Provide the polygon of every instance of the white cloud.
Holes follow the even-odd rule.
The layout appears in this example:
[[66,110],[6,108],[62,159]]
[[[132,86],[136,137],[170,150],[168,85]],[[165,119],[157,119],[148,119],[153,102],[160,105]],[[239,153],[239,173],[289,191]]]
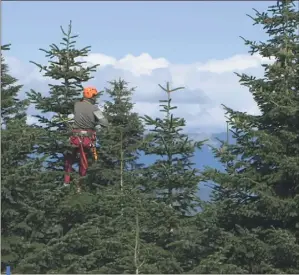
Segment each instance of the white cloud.
[[116,58],[99,53],[92,53],[86,57],[82,58],[82,60],[87,62],[88,63],[93,65],[98,64],[100,64],[100,68],[102,68],[108,65],[115,65],[117,61]]
[[47,80],[47,78],[43,77],[40,72],[38,68],[34,65],[34,68],[29,62],[26,64],[22,63],[19,59],[15,57],[7,56],[6,58],[5,56],[5,61],[9,66],[10,73],[15,77],[20,80],[23,85],[38,81],[43,82]]
[[243,71],[247,69],[259,67],[262,63],[272,62],[273,58],[268,59],[262,57],[258,54],[252,55],[246,55],[242,54],[244,55],[236,55],[229,58],[224,59],[220,60],[211,60],[203,64],[199,65],[198,66],[198,71],[206,71],[214,73],[221,73],[239,71]]
[[144,53],[137,57],[132,56],[134,55],[128,55],[121,59],[115,64],[115,68],[120,69],[131,71],[135,76],[146,75],[151,75],[152,71],[156,69],[165,68],[169,67],[169,62],[164,58],[159,58],[155,59],[150,56],[149,54],[145,53]]
[[114,68],[129,71],[135,76],[146,75],[150,75],[153,70],[161,68],[168,68],[169,62],[164,58],[159,58],[155,59],[151,57],[148,53],[143,53],[136,57],[130,54],[129,54],[118,60],[113,57],[109,56],[99,53],[92,53],[87,57],[83,58],[83,60],[89,63],[94,65],[96,64],[100,64],[99,70],[111,64]]
[[[236,71],[248,73],[257,76],[262,76],[263,70],[260,63],[271,62],[274,60],[265,59],[258,55],[237,55],[221,60],[210,60],[206,62],[195,62],[192,64],[173,64],[164,58],[154,58],[146,53],[136,56],[129,54],[119,59],[100,53],[93,53],[83,59],[89,64],[101,64],[94,78],[89,84],[95,85],[100,89],[107,86],[107,82],[115,79],[122,78],[129,82],[130,87],[137,87],[136,91],[133,97],[135,104],[134,109],[141,114],[146,114],[152,116],[160,116],[159,111],[159,99],[165,99],[167,94],[158,87],[158,84],[164,85],[166,81],[170,82],[172,87],[184,86],[185,90],[172,93],[173,103],[179,107],[174,111],[176,115],[186,118],[188,128],[191,133],[198,135],[216,133],[225,131],[226,127],[224,113],[221,103],[239,111],[246,111],[256,115],[259,111],[251,95],[246,88],[242,87],[238,82],[238,77],[232,72]],[[33,88],[45,95],[50,91],[46,85],[48,80],[45,80],[32,64],[21,64],[17,58],[8,58],[7,61],[11,67],[13,74],[24,84],[26,90]],[[29,116],[28,123],[32,123],[36,121]],[[35,110],[31,109],[30,114],[34,114]]]

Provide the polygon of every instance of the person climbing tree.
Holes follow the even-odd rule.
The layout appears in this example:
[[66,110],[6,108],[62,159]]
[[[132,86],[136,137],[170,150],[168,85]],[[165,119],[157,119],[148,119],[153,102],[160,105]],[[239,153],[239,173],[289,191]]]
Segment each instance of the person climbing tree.
[[79,169],[79,173],[80,177],[86,176],[88,165],[87,154],[91,149],[95,149],[96,135],[96,131],[99,131],[101,127],[108,127],[108,121],[103,114],[96,104],[96,99],[99,94],[96,88],[92,87],[85,87],[83,93],[83,98],[79,101],[74,104],[74,123],[72,131],[72,135],[70,138],[70,143],[73,148],[72,151],[65,154],[65,170],[64,185],[69,186],[70,180],[70,174],[72,170],[72,166],[75,161],[78,154],[80,154]]
[[65,158],[67,151],[73,151],[69,144],[70,132],[74,125],[70,125],[69,116],[74,114],[74,104],[82,98],[82,91],[89,81],[93,78],[92,73],[95,72],[99,64],[89,65],[82,61],[84,57],[89,55],[91,50],[91,46],[86,46],[82,48],[78,47],[76,39],[80,37],[73,32],[72,21],[66,28],[61,27],[62,37],[60,44],[50,44],[48,49],[39,49],[46,54],[47,61],[44,65],[31,61],[35,65],[40,69],[44,76],[50,81],[48,84],[48,91],[36,91],[31,89],[27,94],[30,104],[34,105],[35,109],[39,114],[33,115],[37,120],[39,124],[46,130],[40,138],[36,149],[38,154],[47,155],[44,165],[46,167],[48,183],[44,180],[42,184],[49,184],[50,189],[63,186],[63,179],[65,172]]

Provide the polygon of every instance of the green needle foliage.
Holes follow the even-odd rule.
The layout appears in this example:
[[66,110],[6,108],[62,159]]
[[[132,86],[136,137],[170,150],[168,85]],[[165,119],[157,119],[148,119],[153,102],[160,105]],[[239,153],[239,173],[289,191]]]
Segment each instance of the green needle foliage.
[[298,181],[299,161],[299,145],[298,141],[299,131],[298,117],[299,111],[298,86],[299,72],[299,13],[291,1],[279,1],[276,5],[269,7],[268,12],[261,13],[256,10],[255,24],[261,24],[270,38],[265,42],[253,42],[245,39],[245,44],[250,46],[250,52],[260,54],[264,59],[271,58],[274,62],[264,65],[264,77],[259,78],[243,74],[239,75],[241,85],[248,87],[261,111],[261,115],[251,115],[225,107],[231,130],[236,141],[236,145],[223,146],[220,150],[215,150],[215,155],[223,164],[227,171],[223,172],[208,168],[204,173],[207,180],[212,180],[217,184],[214,195],[214,200],[217,206],[216,212],[218,227],[223,228],[223,233],[218,236],[219,247],[208,257],[201,262],[200,267],[193,272],[234,273],[299,273],[299,185]]
[[144,149],[144,153],[147,155],[151,154],[160,157],[155,163],[145,169],[146,176],[151,179],[145,186],[146,192],[153,193],[156,200],[161,201],[185,215],[191,213],[198,206],[196,202],[196,194],[198,190],[198,184],[200,180],[200,176],[191,159],[194,155],[196,150],[201,148],[204,141],[191,141],[186,134],[182,133],[185,123],[183,118],[174,117],[171,111],[178,107],[171,105],[171,93],[184,88],[171,89],[168,82],[165,88],[160,85],[161,89],[165,91],[167,95],[167,100],[160,100],[161,112],[166,115],[161,119],[159,118],[154,119],[146,115],[144,118],[145,124],[150,127],[150,141]]
[[[154,119],[148,116],[144,117],[145,124],[149,127],[149,141],[144,148],[145,155],[151,155],[158,159],[154,163],[144,168],[143,192],[147,195],[149,201],[154,201],[158,204],[151,212],[152,218],[150,228],[143,236],[146,240],[157,243],[160,248],[164,250],[165,264],[167,264],[167,273],[181,273],[188,270],[188,255],[181,252],[192,249],[192,245],[190,237],[193,233],[194,228],[190,227],[191,216],[194,215],[201,202],[197,197],[198,187],[201,177],[192,160],[196,150],[200,149],[204,141],[191,141],[186,134],[182,133],[185,126],[185,120],[174,116],[172,112],[177,107],[172,105],[171,98],[171,94],[184,88],[171,89],[169,83],[165,87],[160,86],[162,90],[166,92],[167,96],[167,100],[160,100],[161,112],[164,113],[164,117]],[[169,259],[167,255],[172,255]]]
[[88,220],[88,214],[94,210],[90,205],[98,199],[89,193],[84,193],[81,197],[75,193],[73,189],[62,188],[63,183],[64,155],[70,148],[68,138],[69,140],[71,124],[67,116],[73,113],[73,109],[74,103],[82,97],[83,84],[93,78],[89,75],[96,69],[96,66],[88,67],[84,62],[80,61],[81,58],[88,55],[91,47],[86,47],[82,49],[77,49],[75,39],[77,36],[72,34],[72,25],[70,24],[67,31],[61,28],[63,36],[62,41],[59,46],[52,44],[49,50],[43,50],[49,59],[48,65],[45,66],[34,63],[44,72],[44,76],[52,81],[49,85],[49,95],[43,96],[40,92],[36,92],[32,90],[28,93],[28,98],[35,107],[42,115],[37,116],[42,126],[36,126],[44,130],[44,134],[38,138],[38,143],[37,154],[47,156],[46,160],[43,164],[43,168],[46,172],[39,180],[39,185],[35,195],[35,204],[41,211],[40,215],[36,217],[35,228],[36,235],[34,239],[42,245],[39,253],[29,254],[22,261],[18,267],[18,272],[25,273],[45,273],[54,268],[51,259],[52,256],[47,254],[46,259],[41,256],[44,252],[50,253],[52,244],[63,239],[72,229]]
[[[35,188],[38,182],[38,169],[40,166],[40,161],[29,156],[34,152],[34,147],[40,133],[26,123],[27,117],[26,110],[28,106],[28,100],[19,100],[19,94],[23,86],[16,84],[17,80],[9,74],[9,69],[2,55],[1,56],[1,225],[1,270],[5,269],[6,265],[16,266],[25,255],[31,251],[35,251],[35,243],[28,243],[34,231],[31,225],[31,219],[38,210],[33,207],[34,191],[30,190]],[[3,45],[0,50],[5,51],[10,50],[10,45]]]
[[131,98],[135,90],[134,88],[129,88],[128,83],[121,79],[109,82],[110,87],[105,89],[105,94],[109,95],[109,101],[105,102],[103,111],[105,116],[109,122],[109,127],[101,129],[100,133],[98,135],[99,147],[98,151],[99,159],[97,163],[93,168],[95,172],[94,176],[96,185],[101,186],[113,184],[119,185],[121,176],[127,177],[125,174],[120,174],[120,171],[132,171],[140,166],[138,163],[138,149],[142,146],[144,129],[141,121],[137,113],[133,112],[134,105]]
[[[172,104],[171,93],[182,92],[182,88],[171,89],[169,83],[165,87],[159,86],[168,97],[160,102],[162,118],[140,117],[133,110],[132,95],[135,89],[129,87],[128,83],[121,79],[110,82],[105,92],[111,97],[104,105],[104,113],[110,124],[98,133],[98,159],[90,168],[80,194],[69,188],[63,188],[63,156],[70,148],[68,142],[71,126],[68,116],[72,114],[74,102],[81,99],[82,85],[92,79],[91,74],[98,65],[89,67],[79,60],[90,53],[90,46],[78,50],[70,23],[68,31],[62,30],[62,41],[59,46],[52,44],[48,50],[42,50],[48,59],[47,65],[34,64],[40,68],[45,78],[50,81],[48,94],[31,90],[26,100],[19,100],[19,94],[22,87],[9,73],[9,69],[1,55],[1,212],[2,216],[1,257],[1,269],[8,265],[12,266],[14,273],[105,274],[172,274],[189,273],[272,274],[299,273],[299,124],[298,120],[299,108],[299,14],[292,1],[279,1],[265,12],[255,12],[254,24],[262,26],[269,38],[263,42],[254,42],[243,38],[251,54],[258,54],[268,64],[263,64],[264,74],[261,78],[239,73],[240,84],[248,88],[259,108],[261,114],[253,115],[224,106],[229,126],[236,144],[230,144],[228,139],[218,148],[212,148],[216,159],[223,164],[222,170],[207,168],[203,171],[197,170],[192,160],[205,141],[191,141],[183,131],[186,124],[184,119],[174,116],[173,111],[177,108]],[[204,203],[197,198],[199,181],[214,182],[212,201]],[[31,126],[26,124],[28,103],[33,103],[41,115],[37,116],[42,126]],[[142,153],[155,159],[152,164],[143,165]],[[7,45],[0,47],[2,51],[10,49]]]
[[[152,253],[152,249],[159,250],[154,243],[147,243],[141,236],[142,231],[146,232],[151,219],[147,209],[154,209],[152,203],[148,202],[135,186],[136,179],[131,166],[134,160],[131,156],[137,149],[124,145],[138,144],[133,137],[138,137],[142,140],[142,125],[137,115],[131,112],[132,105],[129,98],[130,90],[126,88],[126,83],[121,80],[111,83],[113,90],[109,90],[114,104],[107,103],[105,113],[110,123],[109,128],[102,131],[99,135],[100,148],[99,153],[99,163],[94,165],[87,179],[85,191],[79,195],[71,194],[57,205],[61,215],[56,226],[61,228],[62,233],[57,232],[57,236],[50,239],[47,244],[47,249],[42,250],[32,258],[26,259],[28,265],[31,269],[35,267],[36,272],[73,273],[135,273],[150,270],[154,273],[159,271],[165,263],[159,259],[162,253]],[[111,184],[103,185],[100,177],[96,190],[91,188],[95,174],[100,175],[106,169],[116,176],[111,178]],[[107,160],[103,156],[110,144],[116,145],[116,149],[109,151],[108,156],[114,157],[115,162],[108,162],[105,166],[100,164]],[[121,131],[128,125],[132,131],[125,132]],[[129,109],[123,110],[127,105]],[[114,93],[116,94],[113,100]]]

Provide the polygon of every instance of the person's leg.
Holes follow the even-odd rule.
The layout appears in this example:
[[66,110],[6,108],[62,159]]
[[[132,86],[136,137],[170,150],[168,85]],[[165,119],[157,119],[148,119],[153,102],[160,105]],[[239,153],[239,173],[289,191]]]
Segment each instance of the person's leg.
[[67,153],[65,156],[65,171],[64,182],[65,184],[69,184],[70,182],[70,173],[73,171],[72,166],[76,157],[76,149],[73,149],[72,153]]
[[79,170],[79,174],[81,178],[79,180],[79,185],[77,190],[80,194],[81,191],[82,179],[83,181],[82,177],[84,177],[87,175],[88,165],[88,152],[90,152],[92,141],[90,137],[85,137],[81,139],[80,152]]
[[87,151],[85,148],[82,148],[80,151],[80,161],[79,170],[79,174],[81,177],[85,177],[87,173],[88,165],[88,163],[87,156],[88,158]]
[[77,192],[80,193],[81,193],[82,189],[83,178],[81,177],[85,177],[87,173],[88,165],[88,159],[87,149],[82,146],[80,149],[80,154],[79,169],[79,173],[80,177],[77,186]]

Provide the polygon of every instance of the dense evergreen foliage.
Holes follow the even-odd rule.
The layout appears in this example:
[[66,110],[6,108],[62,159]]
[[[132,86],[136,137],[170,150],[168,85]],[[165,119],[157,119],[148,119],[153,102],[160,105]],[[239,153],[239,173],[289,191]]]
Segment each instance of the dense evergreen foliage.
[[[3,56],[10,46],[1,46],[1,233],[1,269],[10,264],[13,273],[54,273],[65,274],[104,273],[108,274],[127,273],[133,274],[150,273],[178,274],[183,273],[293,273],[299,273],[299,125],[298,121],[299,107],[298,91],[299,87],[299,14],[292,1],[279,1],[265,12],[257,12],[253,24],[262,25],[269,38],[263,42],[244,40],[251,52],[271,61],[264,65],[264,76],[260,78],[244,74],[239,75],[240,84],[248,88],[261,111],[259,115],[252,115],[224,106],[229,124],[235,143],[223,142],[220,148],[213,148],[215,158],[222,163],[224,169],[220,171],[209,166],[200,172],[193,162],[195,152],[201,149],[205,141],[191,141],[183,129],[187,126],[183,118],[175,117],[172,93],[183,93],[183,88],[172,88],[169,83],[160,87],[165,93],[165,98],[159,101],[161,109],[159,117],[140,116],[135,112],[132,97],[139,88],[132,88],[124,79],[110,80],[100,94],[99,99],[110,125],[97,133],[97,161],[90,161],[91,166],[86,177],[81,182],[81,193],[76,192],[79,183],[77,171],[73,173],[70,188],[63,186],[64,154],[70,150],[69,139],[72,122],[69,117],[73,112],[73,104],[82,97],[83,87],[88,84],[99,65],[89,66],[81,60],[90,53],[90,47],[78,49],[76,45],[78,36],[73,34],[71,22],[66,32],[62,27],[62,41],[59,46],[52,44],[46,51],[47,65],[36,64],[49,82],[49,92],[32,90],[26,93],[11,74]],[[214,181],[214,188],[210,202],[203,203],[198,197],[198,186],[201,181]],[[38,112],[39,125],[27,125],[27,107],[32,103]],[[144,163],[144,155],[153,159],[153,163]],[[103,93],[108,96],[107,102],[101,102]],[[27,97],[21,101],[23,92]]]
[[259,54],[265,58],[271,58],[275,62],[264,65],[264,78],[258,78],[244,74],[239,76],[241,85],[248,87],[259,107],[262,114],[255,116],[233,110],[225,106],[229,123],[232,129],[233,137],[237,140],[235,145],[223,144],[222,150],[215,150],[215,154],[223,164],[226,171],[222,172],[211,169],[205,170],[206,180],[213,180],[217,185],[214,194],[214,202],[217,207],[216,216],[217,226],[224,231],[219,235],[221,246],[200,265],[196,272],[253,273],[299,273],[299,241],[298,237],[299,215],[299,191],[298,170],[299,166],[298,149],[298,123],[299,105],[298,96],[299,62],[299,13],[291,2],[284,1],[270,7],[267,13],[256,13],[254,20],[255,24],[261,24],[269,36],[268,41],[257,43],[244,39],[246,44],[250,46],[250,52]]
[[100,142],[99,159],[97,165],[94,166],[94,176],[98,182],[99,186],[110,184],[122,185],[121,181],[124,181],[125,174],[123,174],[123,170],[132,172],[140,166],[138,162],[138,150],[143,143],[143,136],[144,128],[140,119],[137,113],[133,112],[133,103],[131,102],[131,98],[134,92],[135,88],[129,88],[127,83],[124,80],[120,79],[109,82],[109,88],[105,88],[105,93],[109,96],[109,100],[105,102],[103,110],[105,117],[109,120],[110,126],[102,129],[98,135],[98,139]]
[[[40,131],[26,124],[27,117],[26,112],[28,105],[28,100],[22,100],[18,99],[18,95],[22,89],[22,85],[16,85],[17,80],[9,74],[9,69],[2,55],[1,56],[1,157],[1,241],[1,267],[8,265],[16,266],[25,255],[35,250],[36,243],[31,240],[35,233],[31,228],[31,224],[38,209],[34,207],[33,202],[35,198],[35,189],[39,183],[39,175],[41,160],[32,157],[35,151],[34,147],[40,135]],[[5,51],[10,49],[10,45],[3,45],[0,50]]]

